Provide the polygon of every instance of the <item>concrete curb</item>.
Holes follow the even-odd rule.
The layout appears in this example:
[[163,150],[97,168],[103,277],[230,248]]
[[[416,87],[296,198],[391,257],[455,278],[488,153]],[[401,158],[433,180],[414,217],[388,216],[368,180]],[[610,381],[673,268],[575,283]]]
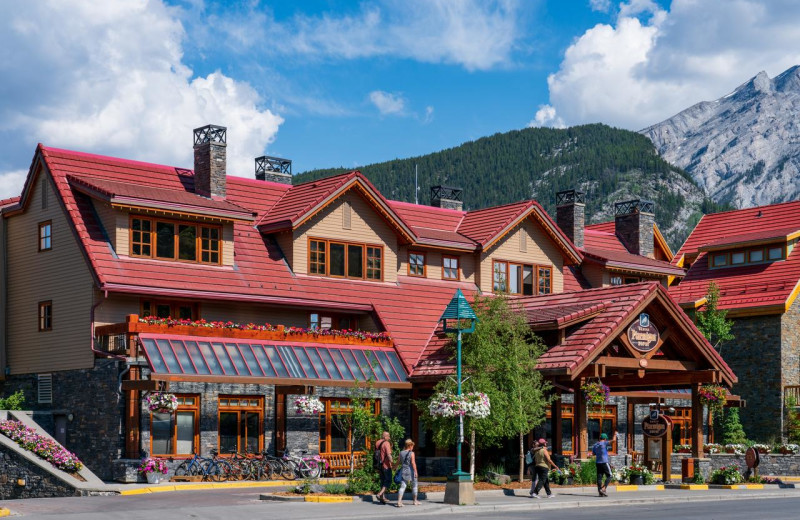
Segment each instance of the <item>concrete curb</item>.
[[[118,494],[127,496],[151,493],[156,493],[176,491],[188,491],[208,489],[234,489],[257,488],[288,487],[292,487],[302,484],[302,481],[293,480],[289,481],[243,481],[218,483],[214,482],[160,485],[130,489],[121,489]],[[346,484],[346,479],[321,479],[320,484],[328,484],[333,483]]]
[[332,503],[352,503],[354,498],[353,496],[305,496],[303,501],[307,502]]

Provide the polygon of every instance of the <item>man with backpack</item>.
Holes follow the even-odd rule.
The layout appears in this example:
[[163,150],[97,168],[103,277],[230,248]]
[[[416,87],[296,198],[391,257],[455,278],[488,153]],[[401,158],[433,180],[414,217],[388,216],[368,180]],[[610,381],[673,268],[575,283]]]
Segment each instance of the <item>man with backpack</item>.
[[[595,457],[597,476],[597,480],[598,492],[600,497],[607,497],[606,489],[612,477],[608,455],[608,447],[609,443],[617,439],[617,432],[615,432],[612,441],[608,441],[608,435],[604,433],[600,435],[600,439],[592,448],[592,452]],[[605,476],[605,483],[603,483],[603,476]]]
[[375,452],[373,456],[373,463],[380,474],[381,488],[376,497],[382,504],[387,504],[385,494],[390,487],[393,479],[392,468],[392,449],[390,435],[388,431],[384,431],[382,435],[382,439],[377,442],[375,448]]

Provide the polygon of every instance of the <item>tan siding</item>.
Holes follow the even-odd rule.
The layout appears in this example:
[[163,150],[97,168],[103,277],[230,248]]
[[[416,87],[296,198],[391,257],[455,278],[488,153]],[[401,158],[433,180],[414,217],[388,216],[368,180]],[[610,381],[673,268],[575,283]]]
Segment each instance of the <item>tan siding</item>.
[[459,265],[461,272],[460,276],[462,281],[475,282],[475,265],[474,254],[467,254],[434,250],[427,250],[420,248],[416,248],[405,246],[401,246],[398,258],[398,274],[402,276],[408,276],[408,254],[409,250],[423,252],[426,254],[426,278],[438,280],[442,280],[442,274],[443,256],[455,256],[459,258]]
[[111,208],[110,204],[101,201],[93,200],[92,202],[101,223],[115,252],[118,252],[117,241],[117,214],[118,212]]
[[[535,223],[531,219],[527,219],[524,223],[516,227],[486,252],[482,253],[480,267],[480,289],[487,293],[492,292],[492,260],[503,260],[553,266],[552,283],[552,289],[554,293],[563,292],[563,256],[558,248],[544,231]],[[520,240],[519,233],[527,233],[527,252],[520,252]]]
[[[287,231],[273,235],[275,238],[285,257],[287,262],[292,270],[295,271],[293,249],[292,233]],[[307,265],[306,268],[303,272],[307,272]]]
[[[360,196],[350,191],[332,203],[319,214],[294,232],[293,257],[293,269],[295,273],[308,274],[308,238],[312,237],[384,245],[384,281],[395,282],[397,273],[392,267],[397,265],[397,239],[395,233],[375,209]],[[347,230],[343,229],[343,204],[346,200],[351,204],[351,229]]]
[[225,223],[222,227],[222,256],[221,260],[223,265],[230,266],[234,265],[234,226],[230,223]]
[[[89,269],[55,193],[51,189],[46,210],[41,208],[42,173],[34,184],[27,212],[10,218],[8,222],[8,364],[11,374],[33,373],[93,367],[90,339],[90,314],[92,302],[93,282]],[[38,301],[53,301],[53,331],[38,332]],[[52,220],[52,251],[38,252],[38,222]]]
[[124,211],[115,211],[116,229],[116,244],[115,249],[118,255],[130,255],[130,224],[129,213]]

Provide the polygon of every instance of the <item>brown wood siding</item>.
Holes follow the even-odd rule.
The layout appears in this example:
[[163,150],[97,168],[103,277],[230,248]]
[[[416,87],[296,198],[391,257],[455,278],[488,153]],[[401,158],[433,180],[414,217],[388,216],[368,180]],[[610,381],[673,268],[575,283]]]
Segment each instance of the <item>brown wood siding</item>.
[[[90,338],[90,317],[93,289],[91,273],[50,182],[44,184],[49,191],[47,209],[41,207],[41,192],[45,175],[41,172],[32,188],[31,198],[27,211],[8,219],[8,365],[11,374],[20,374],[89,368],[93,366]],[[38,222],[52,220],[52,251],[38,252],[37,238]],[[53,301],[52,331],[38,332],[38,301]]]
[[[396,234],[374,208],[361,197],[351,191],[339,198],[304,225],[293,232],[293,272],[300,274],[308,274],[308,238],[312,237],[380,245],[384,245],[383,278],[385,282],[396,282],[398,272],[392,268],[398,263],[397,254],[398,246]],[[343,229],[343,205],[346,200],[351,204],[351,229],[347,230]]]
[[[539,226],[529,218],[510,232],[487,251],[481,254],[480,269],[480,289],[485,293],[492,293],[492,264],[493,260],[502,260],[541,265],[553,267],[552,278],[552,289],[553,293],[563,292],[563,257],[559,249]],[[527,252],[520,252],[520,240],[519,233],[527,233]]]

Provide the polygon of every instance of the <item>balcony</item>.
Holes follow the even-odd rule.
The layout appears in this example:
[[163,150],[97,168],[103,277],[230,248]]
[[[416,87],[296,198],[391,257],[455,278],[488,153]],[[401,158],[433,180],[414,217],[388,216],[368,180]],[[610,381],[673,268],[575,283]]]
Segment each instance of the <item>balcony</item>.
[[785,385],[784,388],[784,402],[787,402],[788,399],[793,398],[796,407],[800,407],[800,385]]

